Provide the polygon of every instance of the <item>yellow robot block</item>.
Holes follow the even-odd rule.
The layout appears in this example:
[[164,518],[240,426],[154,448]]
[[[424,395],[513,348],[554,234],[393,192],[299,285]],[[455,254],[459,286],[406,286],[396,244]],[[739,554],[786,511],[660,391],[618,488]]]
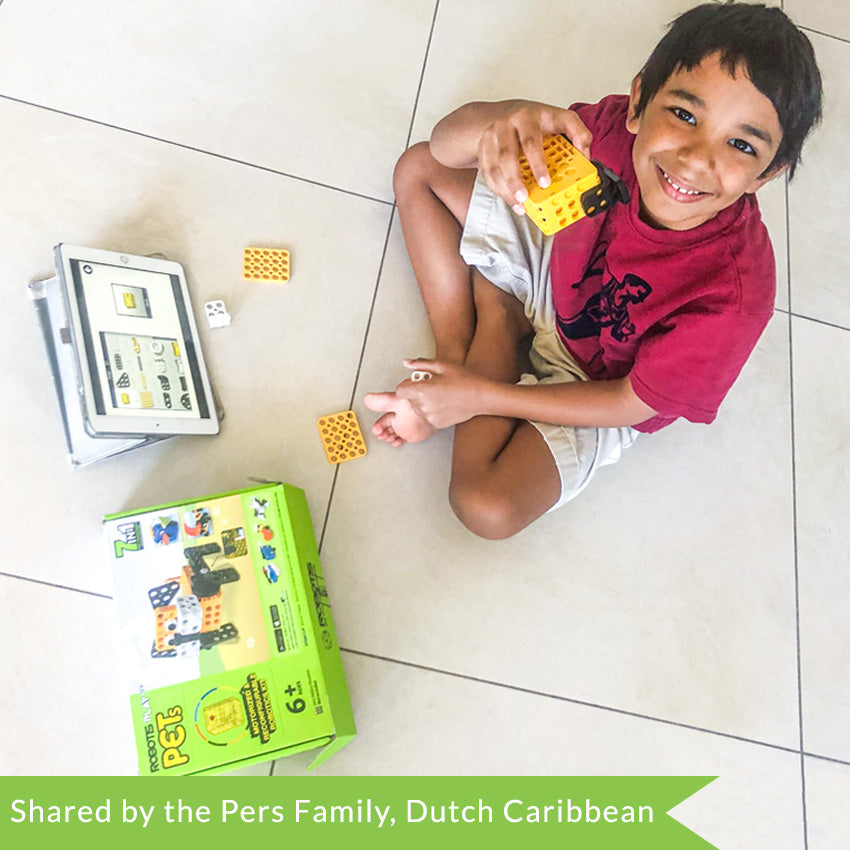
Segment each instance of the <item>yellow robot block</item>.
[[367,449],[356,416],[351,410],[325,416],[317,420],[317,425],[327,459],[332,464],[337,464],[366,455]]
[[604,180],[596,165],[588,160],[562,135],[547,135],[542,142],[552,184],[544,189],[539,186],[525,157],[520,158],[521,175],[530,196],[523,206],[530,219],[547,235],[551,235],[586,216],[592,216],[603,211],[618,201],[628,201],[628,193],[624,184],[605,168]]
[[282,249],[272,249],[249,247],[243,250],[243,280],[258,280],[278,282],[287,282],[290,277],[290,256],[289,251]]

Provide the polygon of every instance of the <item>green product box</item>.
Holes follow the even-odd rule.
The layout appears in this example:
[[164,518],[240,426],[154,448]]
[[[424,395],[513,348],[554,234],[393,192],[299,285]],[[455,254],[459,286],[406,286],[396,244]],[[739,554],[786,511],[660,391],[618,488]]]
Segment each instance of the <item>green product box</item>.
[[318,765],[354,738],[356,731],[331,612],[304,491],[289,484],[269,484],[198,499],[105,516],[104,529],[113,572],[121,641],[128,671],[130,701],[141,775],[193,775],[228,771],[323,746],[310,767]]

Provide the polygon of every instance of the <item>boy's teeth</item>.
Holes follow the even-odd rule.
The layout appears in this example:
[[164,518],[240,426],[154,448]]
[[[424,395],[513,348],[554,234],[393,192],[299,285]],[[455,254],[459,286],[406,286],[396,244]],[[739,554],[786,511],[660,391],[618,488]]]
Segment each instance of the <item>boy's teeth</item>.
[[661,169],[663,175],[669,184],[675,188],[678,191],[684,194],[691,195],[696,195],[703,194],[699,191],[695,190],[691,190],[685,189],[679,186],[673,181],[669,177],[665,171]]

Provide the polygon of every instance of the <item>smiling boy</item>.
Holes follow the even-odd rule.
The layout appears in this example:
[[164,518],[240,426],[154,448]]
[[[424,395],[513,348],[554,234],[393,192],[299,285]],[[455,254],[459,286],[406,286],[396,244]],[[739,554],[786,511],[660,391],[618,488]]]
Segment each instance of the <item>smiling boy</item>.
[[[449,499],[456,514],[471,531],[488,538],[507,537],[579,494],[600,466],[616,461],[641,432],[654,432],[679,418],[710,423],[773,313],[775,272],[772,249],[753,194],[766,182],[796,167],[804,139],[820,118],[821,82],[810,42],[779,9],[759,5],[707,3],[677,18],[632,84],[630,95],[612,95],[595,104],[575,104],[569,109],[524,101],[467,104],[440,121],[429,142],[412,147],[399,159],[394,182],[403,233],[437,346],[434,360],[404,361],[407,366],[430,374],[430,380],[405,381],[392,393],[367,394],[366,405],[383,414],[371,429],[378,438],[395,447],[428,437],[435,429],[455,426]],[[631,201],[546,238],[522,213],[527,192],[520,176],[519,156],[524,153],[540,186],[550,184],[541,141],[546,133],[565,133],[577,148],[619,174],[630,189]]]

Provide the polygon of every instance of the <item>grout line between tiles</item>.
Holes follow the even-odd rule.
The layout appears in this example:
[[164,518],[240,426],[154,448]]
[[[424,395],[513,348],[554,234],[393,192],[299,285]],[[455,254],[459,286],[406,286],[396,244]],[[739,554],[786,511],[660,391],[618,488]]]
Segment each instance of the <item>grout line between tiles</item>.
[[[707,734],[801,756],[808,755],[797,749],[729,733],[658,717],[624,709],[537,690],[521,686],[438,668],[344,647],[340,647],[341,651],[354,655],[395,664],[402,666],[526,694],[639,719],[674,727]],[[850,766],[850,762],[840,762]]]
[[[396,210],[396,206],[393,202],[393,208],[390,216],[377,276],[368,318],[354,380],[350,402],[350,406],[353,406],[359,381],[374,310],[393,224]],[[417,88],[406,141],[405,149],[409,146],[430,51],[440,0],[436,0],[424,56],[419,82]]]
[[[353,384],[349,407],[353,406],[361,373],[365,352],[384,265],[396,210],[396,206],[394,202],[390,217],[379,266],[361,349]],[[421,72],[415,98],[405,145],[405,149],[409,146],[426,69],[439,7],[439,0],[436,0],[434,11],[425,50]]]
[[[353,408],[359,382],[374,311],[395,214],[396,206],[393,202],[379,265],[360,352],[355,373],[349,404],[349,409]],[[440,1],[436,0],[423,60],[422,67],[415,97],[405,145],[405,149],[409,146],[428,60]],[[334,474],[319,538],[318,550],[321,553],[339,473],[339,465],[337,465]]]
[[[395,205],[393,205],[389,218],[369,311],[360,352],[354,378],[351,395],[349,399],[348,408],[353,409],[358,384],[376,300],[381,276],[386,256],[395,213]],[[335,467],[330,491],[318,543],[319,554],[321,552],[339,472],[340,467],[338,463]]]
[[833,757],[831,757],[820,754],[808,752],[803,752],[803,756],[817,760],[850,767],[850,761]]
[[827,321],[791,311],[789,311],[789,315],[795,318],[804,320],[840,330],[850,331],[850,327]]
[[788,342],[791,463],[792,535],[794,582],[796,653],[797,698],[799,730],[803,842],[804,850],[808,850],[807,806],[802,681],[802,670],[799,563],[798,550],[798,527],[796,473],[796,440],[794,390],[793,308],[791,278],[792,271],[791,256],[790,199],[789,179],[786,173],[785,178],[786,245],[786,257],[788,277]]
[[559,695],[511,684],[455,672],[425,665],[343,647],[340,647],[341,651],[358,656],[446,676],[567,703],[645,720],[751,744],[779,751],[850,767],[850,761],[815,753],[807,752],[729,733],[609,706]]
[[362,344],[353,383],[349,407],[353,407],[360,378],[367,343],[381,278],[395,216],[396,208],[394,204],[390,215],[377,275]]
[[438,13],[440,0],[436,0],[430,28],[425,50],[421,73],[414,102],[412,114],[406,141],[405,150],[409,146],[418,106],[425,75]]
[[393,201],[387,200],[275,169],[273,168],[200,148],[173,140],[168,139],[62,110],[52,107],[4,94],[0,94],[0,99],[43,110],[48,112],[154,141],[228,162],[341,193],[389,206],[393,206]]
[[83,589],[59,584],[29,577],[0,571],[0,577],[19,580],[57,589],[70,591],[94,597],[112,600],[113,596]]
[[793,316],[793,306],[791,282],[791,251],[790,240],[791,236],[790,231],[790,181],[787,170],[783,176],[784,188],[785,211],[786,263],[786,284],[788,308],[787,313]]
[[[339,472],[339,463],[334,468],[330,489],[322,523],[322,527],[318,537],[317,550],[321,557],[325,533],[329,517],[332,500],[336,485]],[[351,409],[350,403],[348,408]]]
[[832,34],[817,30],[813,28],[799,25],[800,29],[806,32],[819,35],[828,38],[841,42],[850,44],[850,38],[845,37]]
[[[839,330],[850,331],[850,326],[843,325],[794,312],[792,310],[775,307],[774,312],[787,316],[812,322]],[[789,298],[790,296],[790,283],[789,285]]]

